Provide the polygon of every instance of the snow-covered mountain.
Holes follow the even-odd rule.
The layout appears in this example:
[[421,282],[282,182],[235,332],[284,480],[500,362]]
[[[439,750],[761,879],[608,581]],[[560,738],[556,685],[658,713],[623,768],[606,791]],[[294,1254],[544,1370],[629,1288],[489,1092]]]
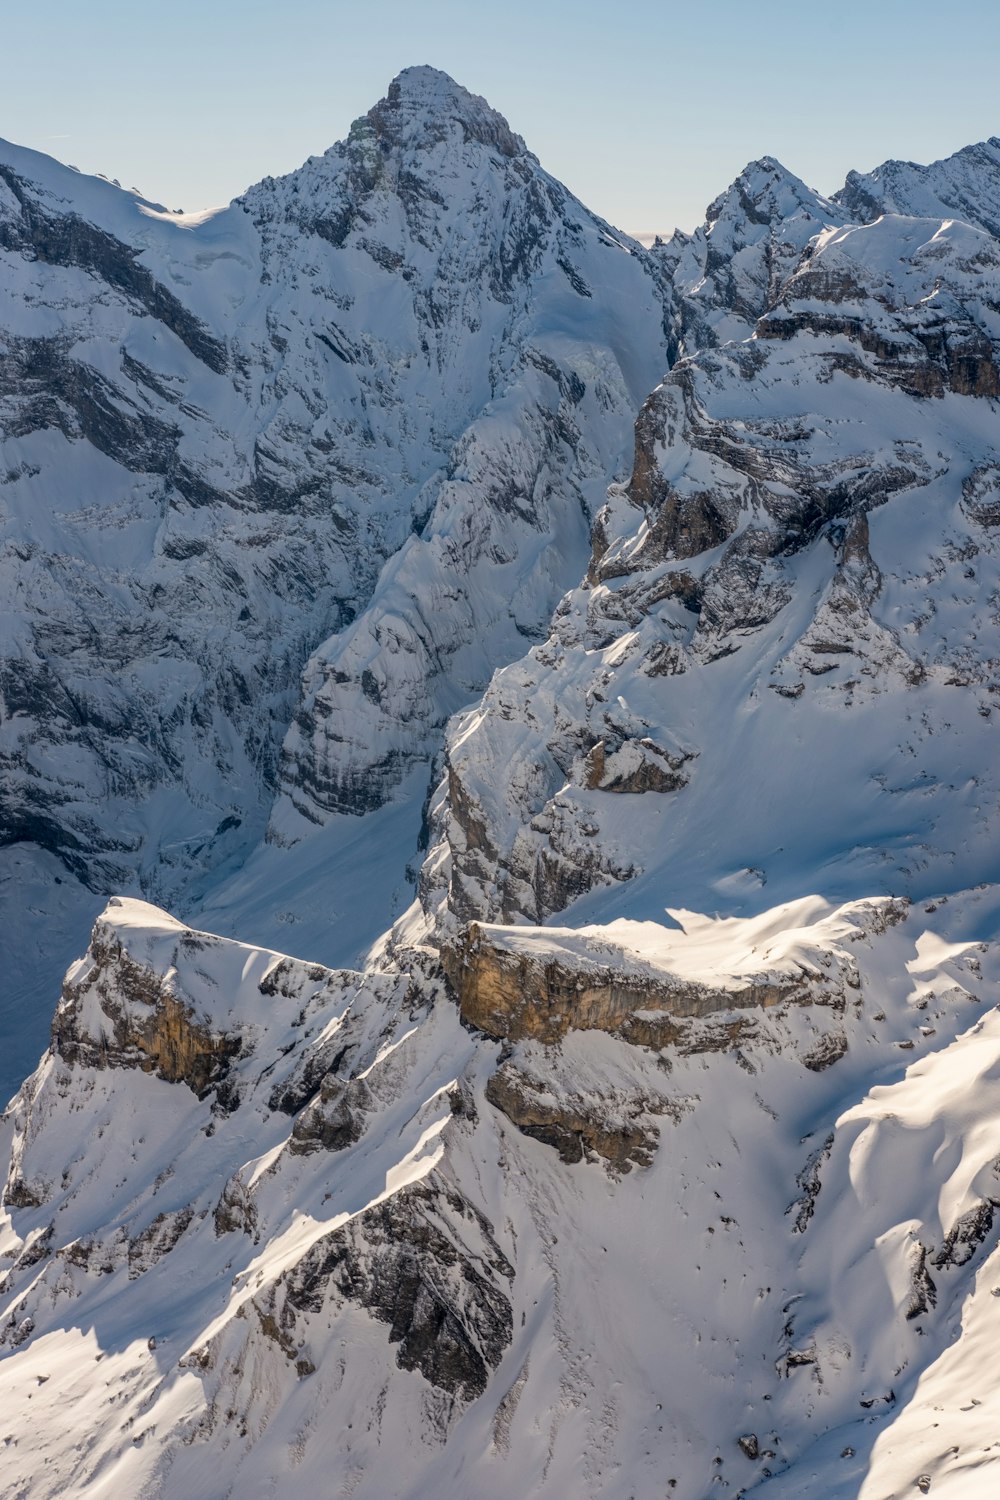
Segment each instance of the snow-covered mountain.
[[992,137],[987,141],[964,148],[949,158],[925,166],[909,162],[889,161],[868,174],[849,172],[845,186],[833,197],[851,219],[862,223],[888,213],[934,218],[957,217],[996,236],[1000,233],[1000,138]]
[[452,725],[433,879],[445,898],[444,918],[542,921],[590,889],[611,887],[586,909],[656,915],[666,901],[709,909],[720,899],[734,910],[800,894],[804,868],[814,889],[842,898],[882,891],[920,896],[993,878],[995,866],[997,636],[1000,348],[1000,242],[963,223],[882,217],[874,225],[821,232],[750,338],[679,362],[639,414],[633,475],[599,515],[589,576],[559,604],[550,639],[496,677],[480,705]]
[[808,242],[821,230],[842,220],[842,210],[809,188],[771,157],[750,163],[729,188],[708,206],[705,224],[690,236],[678,231],[668,241],[656,247],[675,291],[673,328],[674,355],[750,337],[757,319],[769,308],[789,275],[794,271]]
[[[26,150],[0,148],[2,539],[3,844],[53,853],[88,893],[130,888],[192,910],[211,881],[240,866],[265,832],[284,845],[334,816],[379,808],[405,782],[416,814],[396,881],[414,856],[429,767],[448,715],[481,693],[492,671],[544,634],[553,605],[585,568],[590,517],[626,461],[636,406],[667,365],[666,287],[657,261],[595,217],[548,175],[499,115],[436,70],[409,69],[341,144],[281,181],[266,180],[224,211],[192,224]],[[44,972],[48,993],[69,956],[56,935],[56,966],[45,962],[59,915],[50,903],[35,923],[25,908],[31,973]],[[361,951],[394,915],[376,886],[367,892],[374,914],[345,951]],[[276,862],[264,860],[266,899],[274,890]],[[24,886],[23,851],[9,885]]]
[[998,1392],[982,1352],[994,1324],[997,1086],[1000,1033],[993,1003],[998,979],[996,888],[921,909],[887,897],[839,906],[811,896],[746,920],[671,913],[672,925],[626,921],[579,929],[481,928],[453,973],[460,1007],[430,954],[405,973],[342,973],[194,932],[141,902],[112,902],[67,980],[49,1055],[7,1114],[0,1378],[6,1423],[5,1474],[14,1494],[64,1497],[103,1482],[132,1495],[315,1494],[481,1496],[760,1493],[823,1497],[902,1493],[928,1471],[945,1494],[986,1497]]
[[1000,578],[1000,155],[995,140],[927,168],[892,162],[823,199],[770,158],[751,164],[711,206],[702,230],[643,250],[570,198],[490,107],[431,69],[409,69],[333,151],[196,224],[12,147],[3,150],[5,567],[4,737],[8,880],[23,914],[8,942],[40,991],[91,903],[120,884],[66,978],[45,1057],[3,1117],[0,1368],[10,1485],[31,1500],[101,1487],[134,1495],[539,1496],[879,1500],[916,1492],[972,1500],[994,1494],[997,1388],[988,1364],[997,1306],[998,927],[996,731]]

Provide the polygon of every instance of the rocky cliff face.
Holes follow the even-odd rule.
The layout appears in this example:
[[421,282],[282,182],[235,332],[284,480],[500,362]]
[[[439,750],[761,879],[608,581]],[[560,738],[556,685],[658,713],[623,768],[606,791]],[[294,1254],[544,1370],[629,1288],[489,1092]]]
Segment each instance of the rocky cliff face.
[[883,214],[938,218],[956,217],[962,221],[985,230],[995,237],[1000,235],[1000,138],[993,137],[983,142],[967,146],[950,157],[927,165],[901,161],[889,161],[868,173],[849,172],[844,187],[833,196],[843,217],[857,223],[871,222]]
[[[858,989],[856,967],[832,973],[799,960],[775,969],[754,965],[755,956],[745,955],[746,972],[730,974],[715,987],[670,966],[668,941],[658,927],[647,934],[625,922],[620,929],[610,925],[592,929],[533,929],[486,927],[472,922],[458,945],[441,951],[445,972],[458,998],[463,1020],[492,1036],[514,1040],[533,1038],[552,1044],[572,1030],[597,1030],[634,1035],[636,1019],[641,1014],[643,1035],[653,1037],[659,1023],[668,1039],[675,1033],[670,1018],[707,1016],[744,1009],[764,1009],[781,1004],[819,1003],[843,1009],[847,988]],[[657,946],[655,960],[642,961],[642,939],[652,935]]]
[[[213,1262],[254,1261],[256,1246],[290,1230],[297,1249],[263,1297],[254,1276],[229,1310],[240,1340],[271,1341],[300,1379],[313,1372],[318,1356],[305,1347],[310,1316],[339,1306],[363,1307],[385,1324],[402,1368],[420,1370],[433,1388],[469,1399],[481,1392],[512,1337],[508,1284],[513,1273],[488,1220],[438,1168],[443,1137],[463,1128],[457,1078],[425,1079],[427,1102],[406,1120],[399,1112],[401,1084],[410,1071],[414,1025],[433,1005],[434,982],[333,972],[194,932],[143,903],[116,900],[98,922],[88,953],[68,976],[48,1060],[10,1119],[14,1132],[6,1201],[38,1211],[46,1220],[17,1265],[45,1263],[43,1274],[55,1307],[70,1281],[122,1271],[129,1285],[147,1275],[187,1278],[203,1253]],[[306,1237],[296,1234],[288,1194],[300,1205],[303,1180],[312,1179],[317,1202],[332,1200],[326,1185],[335,1155],[382,1131],[386,1112],[412,1141],[408,1166],[386,1161],[398,1189],[377,1186],[380,1168],[370,1162],[352,1190],[371,1197],[356,1213],[323,1211]],[[45,1146],[69,1098],[82,1109],[80,1151],[62,1168]],[[189,1354],[196,1368],[209,1371],[225,1341],[220,1328]],[[258,1170],[245,1171],[241,1149],[249,1127],[266,1150]],[[112,1228],[97,1201],[107,1192],[121,1196],[121,1216]],[[107,1132],[110,1141],[96,1180],[88,1149]],[[284,1199],[287,1225],[279,1231],[269,1215]],[[17,1346],[23,1317],[0,1337]],[[198,1279],[210,1303],[212,1272]],[[332,1103],[341,1105],[337,1130]],[[125,1177],[111,1187],[126,1160]]]

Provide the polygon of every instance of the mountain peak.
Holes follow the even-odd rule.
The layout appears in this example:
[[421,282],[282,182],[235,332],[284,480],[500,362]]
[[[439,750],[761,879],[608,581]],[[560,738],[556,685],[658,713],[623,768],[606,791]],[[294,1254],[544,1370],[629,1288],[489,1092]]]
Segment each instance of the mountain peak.
[[885,213],[916,217],[939,218],[956,216],[995,235],[1000,235],[1000,137],[991,138],[962,148],[949,157],[924,165],[910,161],[888,160],[869,173],[849,172],[844,187],[834,195],[834,201],[858,222],[869,222]]
[[486,102],[472,94],[443,70],[425,64],[410,66],[401,70],[390,83],[386,96],[391,99],[406,99],[429,104],[460,104],[473,99],[481,104]]
[[831,205],[774,157],[766,156],[747,164],[728,188],[714,200],[707,210],[707,222],[709,227],[734,214],[762,226],[795,216],[803,211],[813,216],[824,217]]
[[385,97],[369,111],[367,117],[380,139],[406,145],[435,144],[460,126],[466,140],[476,140],[508,157],[527,154],[523,138],[512,131],[506,119],[482,97],[471,93],[442,71],[426,65],[405,68],[391,83]]

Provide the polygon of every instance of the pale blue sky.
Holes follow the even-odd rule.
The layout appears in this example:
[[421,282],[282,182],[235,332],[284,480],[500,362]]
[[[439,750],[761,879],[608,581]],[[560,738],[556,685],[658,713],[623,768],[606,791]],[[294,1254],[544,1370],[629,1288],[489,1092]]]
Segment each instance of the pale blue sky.
[[748,160],[769,152],[823,192],[839,186],[849,166],[868,169],[892,155],[927,161],[1000,131],[1000,4],[978,0],[838,0],[800,5],[781,0],[604,4],[591,0],[509,0],[483,5],[440,0],[346,3],[336,0],[53,0],[33,6],[0,2],[5,74],[0,110],[0,135],[141,188],[149,196],[188,210],[224,202],[264,175],[287,172],[345,135],[352,120],[375,102],[400,68],[421,62],[442,68],[504,113],[546,166],[594,209],[631,232],[695,227],[709,201]]

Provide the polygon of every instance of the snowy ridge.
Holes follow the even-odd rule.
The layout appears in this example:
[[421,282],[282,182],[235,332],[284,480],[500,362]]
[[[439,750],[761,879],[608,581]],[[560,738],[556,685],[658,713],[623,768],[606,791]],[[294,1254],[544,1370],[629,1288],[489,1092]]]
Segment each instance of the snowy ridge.
[[[715,1474],[733,1492],[788,1470],[802,1494],[865,1495],[864,1468],[908,1485],[922,1472],[967,1474],[972,1453],[925,1433],[918,1451],[896,1438],[896,1424],[921,1421],[920,1371],[934,1371],[946,1413],[965,1399],[946,1373],[955,1351],[954,1313],[973,1286],[986,1285],[996,1178],[989,1123],[996,1108],[997,1027],[978,1008],[998,979],[996,947],[975,936],[995,921],[996,891],[985,890],[921,913],[887,901],[835,908],[817,898],[719,928],[690,917],[690,937],[647,924],[640,936],[647,961],[679,963],[710,986],[735,952],[802,956],[819,984],[831,963],[852,976],[843,991],[687,1022],[655,1050],[600,1031],[571,1031],[556,1052],[528,1039],[508,1049],[463,1030],[450,1000],[386,977],[339,974],[192,932],[138,902],[108,909],[88,956],[70,975],[52,1052],[5,1120],[13,1161],[3,1212],[3,1400],[12,1431],[7,1472],[39,1497],[109,1477],[134,1492],[225,1494],[233,1484],[352,1485],[356,1495],[506,1493],[610,1495],[676,1480],[680,1495],[706,1494]],[[207,1092],[84,1048],[156,1006],[148,981],[155,974],[217,1032],[239,1026],[240,1048]],[[59,1418],[68,1398],[88,1416],[85,1448]],[[568,1119],[577,1162],[568,1167],[549,1146]],[[628,1140],[642,1166],[610,1165],[614,1140]],[[111,1145],[97,1156],[87,1143],[105,1130]],[[542,1123],[513,1128],[525,1107]]]
[[992,137],[986,141],[966,147],[950,157],[926,166],[910,162],[889,161],[866,175],[850,171],[844,188],[834,195],[835,200],[855,221],[864,222],[886,213],[932,218],[955,215],[972,225],[983,228],[995,236],[1000,234],[1000,138]]
[[697,349],[748,338],[758,317],[771,305],[785,280],[797,266],[807,244],[820,231],[841,221],[842,210],[810,189],[772,157],[749,164],[729,188],[708,206],[705,223],[690,237],[678,231],[657,250],[668,269],[677,300],[673,326],[677,352],[692,355]]

